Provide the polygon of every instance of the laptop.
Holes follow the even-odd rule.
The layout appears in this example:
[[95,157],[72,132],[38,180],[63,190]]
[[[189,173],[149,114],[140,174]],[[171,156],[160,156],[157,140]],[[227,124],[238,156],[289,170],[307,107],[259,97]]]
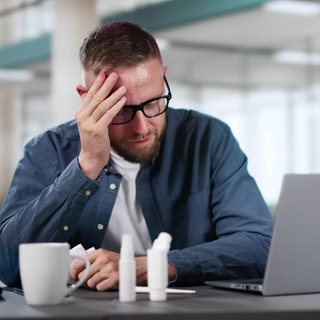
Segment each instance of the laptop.
[[265,272],[263,279],[227,281],[206,281],[205,283],[216,288],[226,288],[236,290],[240,290],[258,292],[265,296],[278,295],[310,293],[320,292],[320,174],[286,174],[283,178],[281,190],[275,214],[275,221],[272,239]]

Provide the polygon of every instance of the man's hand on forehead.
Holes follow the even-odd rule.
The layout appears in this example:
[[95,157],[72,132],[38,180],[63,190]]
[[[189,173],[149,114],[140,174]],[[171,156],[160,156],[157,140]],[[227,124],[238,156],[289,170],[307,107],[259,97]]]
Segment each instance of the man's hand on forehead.
[[98,76],[92,77],[92,85],[89,90],[79,85],[77,88],[83,102],[76,113],[76,117],[78,125],[81,143],[81,150],[78,158],[78,162],[82,170],[87,176],[93,180],[97,178],[102,169],[108,161],[110,156],[110,142],[108,128],[113,119],[125,104],[126,100],[125,94],[126,92],[126,87],[122,86],[115,87],[118,81],[119,77],[116,72],[112,72],[107,76],[104,71],[101,71]]

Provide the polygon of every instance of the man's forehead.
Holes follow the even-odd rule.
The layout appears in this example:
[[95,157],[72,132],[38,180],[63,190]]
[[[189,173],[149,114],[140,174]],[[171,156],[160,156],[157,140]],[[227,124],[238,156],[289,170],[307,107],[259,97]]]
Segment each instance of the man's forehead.
[[116,88],[120,87],[122,85],[128,86],[129,85],[136,84],[138,78],[141,84],[144,84],[149,83],[151,75],[149,72],[145,72],[145,70],[137,70],[137,69],[133,72],[129,70],[118,70],[120,69],[105,70],[101,69],[100,72],[95,72],[91,71],[87,72],[85,71],[83,74],[83,82],[86,88],[88,89],[92,86],[99,74],[99,73],[103,71],[107,77],[113,72],[115,72],[119,77],[115,87]]
[[116,89],[123,85],[129,90],[134,87],[135,88],[138,86],[144,88],[151,83],[155,84],[155,79],[159,79],[159,84],[163,77],[164,69],[162,63],[159,59],[151,59],[133,66],[119,66],[113,67],[102,65],[97,65],[93,68],[84,72],[84,84],[87,89],[90,89],[100,72],[105,72],[106,76],[110,75],[114,71],[119,77],[118,81],[114,87]]

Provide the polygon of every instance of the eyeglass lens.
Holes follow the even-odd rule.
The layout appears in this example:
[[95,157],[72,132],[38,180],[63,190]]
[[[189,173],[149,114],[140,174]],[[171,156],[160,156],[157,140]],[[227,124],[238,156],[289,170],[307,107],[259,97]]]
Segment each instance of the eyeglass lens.
[[165,112],[168,106],[169,102],[171,98],[171,93],[170,88],[167,81],[165,77],[164,77],[166,85],[168,89],[168,93],[166,96],[162,96],[158,98],[152,99],[141,104],[136,106],[132,105],[133,106],[124,106],[114,118],[110,124],[124,124],[130,122],[134,118],[135,114],[140,109],[146,117],[151,118],[155,117]]
[[132,120],[136,112],[136,111],[141,110],[146,117],[155,117],[159,115],[165,111],[167,107],[168,99],[166,98],[158,98],[153,100],[141,105],[142,106],[124,106],[120,111],[114,118],[112,122],[112,124],[119,124],[128,122]]

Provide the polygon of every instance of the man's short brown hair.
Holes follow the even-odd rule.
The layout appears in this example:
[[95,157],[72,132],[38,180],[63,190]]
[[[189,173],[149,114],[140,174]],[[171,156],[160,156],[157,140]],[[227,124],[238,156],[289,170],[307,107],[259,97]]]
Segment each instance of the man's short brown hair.
[[87,71],[91,70],[98,73],[102,68],[111,69],[121,66],[128,67],[136,65],[151,58],[157,58],[161,60],[161,56],[159,48],[154,37],[148,32],[140,27],[139,25],[127,22],[113,22],[99,27],[88,36],[84,41],[80,49],[80,61],[84,70]]

